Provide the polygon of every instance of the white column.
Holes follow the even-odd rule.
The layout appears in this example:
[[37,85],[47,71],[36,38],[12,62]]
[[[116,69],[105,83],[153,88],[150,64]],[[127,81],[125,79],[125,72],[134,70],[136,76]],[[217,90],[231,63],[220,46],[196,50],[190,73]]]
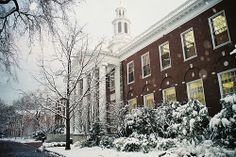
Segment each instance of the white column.
[[96,87],[97,79],[95,74],[95,70],[92,75],[91,86],[91,115],[90,113],[91,119],[92,124],[96,119],[96,108],[97,110],[96,106],[97,108],[96,104],[97,106],[96,97],[96,92],[99,92],[97,91],[96,91]]
[[[79,117],[80,119],[79,114],[79,104],[78,104],[75,109],[75,128],[74,133],[77,134],[79,133],[79,125],[81,125],[79,121],[80,121]],[[80,84],[79,82],[76,86],[75,93],[75,103],[80,95],[79,90],[81,87],[80,88]]]
[[[88,101],[87,96],[85,96],[83,97],[82,106],[82,120],[83,132],[84,130],[87,134],[88,130],[88,126],[87,128],[88,122],[87,116],[88,112]],[[85,93],[88,89],[87,78],[86,75],[83,79],[83,94],[85,94]]]
[[121,95],[120,80],[120,66],[119,65],[115,67],[115,89],[116,103],[119,104],[120,103]]
[[106,65],[101,65],[99,68],[99,118],[101,123],[105,124],[107,119],[106,118]]

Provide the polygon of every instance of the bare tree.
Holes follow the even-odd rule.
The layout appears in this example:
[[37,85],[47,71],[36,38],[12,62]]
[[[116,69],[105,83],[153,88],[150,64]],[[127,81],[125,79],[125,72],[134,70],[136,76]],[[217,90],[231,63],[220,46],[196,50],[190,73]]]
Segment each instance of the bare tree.
[[6,104],[0,99],[0,108],[1,112],[0,117],[0,134],[3,134],[7,127],[7,126],[12,120],[16,114],[15,109],[13,106],[10,106]]
[[11,73],[13,65],[17,65],[17,50],[14,39],[25,34],[28,35],[29,43],[32,43],[34,35],[37,34],[41,35],[42,29],[48,28],[47,30],[53,34],[56,28],[56,24],[60,21],[67,21],[69,16],[68,15],[67,10],[70,9],[71,4],[74,4],[74,0],[0,0],[0,70]]
[[23,123],[21,130],[24,130],[24,128],[32,128],[30,129],[33,131],[29,132],[31,136],[33,134],[31,133],[41,132],[45,134],[46,134],[51,131],[55,128],[54,124],[54,115],[43,107],[42,106],[43,103],[45,107],[47,105],[44,99],[41,99],[42,92],[38,90],[37,91],[29,93],[22,92],[23,96],[17,100],[13,102],[13,106],[14,106],[18,114],[21,115],[21,120]]
[[[77,108],[79,103],[83,101],[84,98],[88,96],[98,82],[96,82],[94,87],[93,86],[89,86],[81,93],[76,96],[77,97],[72,98],[73,94],[81,80],[85,77],[89,76],[91,80],[95,79],[96,69],[102,58],[100,56],[102,42],[100,42],[95,46],[93,50],[89,50],[89,40],[87,34],[83,33],[82,28],[76,24],[72,26],[67,25],[66,29],[58,33],[58,44],[59,46],[53,57],[53,59],[49,60],[43,60],[41,68],[41,77],[37,79],[40,83],[46,87],[51,93],[48,97],[50,101],[54,102],[58,102],[58,100],[64,100],[65,110],[65,115],[59,115],[65,118],[66,124],[66,145],[65,149],[70,149],[70,120],[73,115],[73,111]],[[55,110],[55,106],[49,107],[47,105],[47,108],[56,114],[60,114],[60,113]]]

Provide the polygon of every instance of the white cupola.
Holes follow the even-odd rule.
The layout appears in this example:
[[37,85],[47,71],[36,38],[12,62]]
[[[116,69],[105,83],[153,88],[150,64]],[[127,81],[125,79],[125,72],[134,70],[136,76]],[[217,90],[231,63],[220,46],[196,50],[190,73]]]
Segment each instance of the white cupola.
[[122,6],[120,4],[120,7],[116,8],[115,13],[116,11],[116,16],[114,20],[112,22],[114,30],[114,34],[110,43],[108,47],[112,52],[113,53],[119,53],[119,49],[120,49],[131,40],[130,29],[130,21],[126,16],[126,9]]

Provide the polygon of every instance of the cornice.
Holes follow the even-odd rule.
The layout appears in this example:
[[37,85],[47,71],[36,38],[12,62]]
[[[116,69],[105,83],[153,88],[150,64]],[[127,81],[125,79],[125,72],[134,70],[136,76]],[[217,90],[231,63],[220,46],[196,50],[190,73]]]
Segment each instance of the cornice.
[[121,49],[119,51],[120,56],[119,57],[121,61],[127,58],[155,41],[159,39],[164,35],[172,31],[190,20],[207,10],[222,1],[223,0],[189,0],[171,12],[166,16],[151,26],[145,31],[139,35],[133,40]]

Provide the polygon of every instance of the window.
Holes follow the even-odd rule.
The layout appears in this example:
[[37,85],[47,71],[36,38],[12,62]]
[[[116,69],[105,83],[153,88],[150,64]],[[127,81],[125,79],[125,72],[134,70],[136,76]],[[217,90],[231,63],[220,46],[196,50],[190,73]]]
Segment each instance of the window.
[[127,66],[127,80],[128,84],[135,82],[134,81],[134,62],[132,61],[128,63]]
[[114,91],[115,89],[115,80],[114,76],[115,78],[114,73],[114,69],[112,72],[111,70],[109,81],[110,91]]
[[128,33],[128,27],[126,21],[124,24],[125,33]]
[[163,98],[164,102],[168,102],[166,103],[171,102],[175,102],[176,100],[176,92],[175,87],[169,87],[171,88],[164,89],[163,92]]
[[204,90],[203,83],[202,79],[198,79],[200,80],[197,80],[187,83],[187,86],[188,98],[191,99],[197,100],[203,104],[205,104],[205,99]]
[[160,62],[161,70],[167,69],[167,68],[171,67],[170,51],[169,46],[169,42],[167,42],[159,46]]
[[121,22],[118,22],[118,33],[121,33]]
[[181,34],[182,47],[184,56],[184,60],[187,60],[193,58],[197,56],[195,44],[194,33],[192,28],[189,29]]
[[147,52],[147,53],[141,56],[142,68],[142,76],[143,78],[147,77],[151,75],[150,63],[149,52]]
[[137,99],[135,98],[128,100],[128,102],[130,110],[138,108],[137,107]]
[[209,18],[209,22],[211,33],[213,45],[214,48],[217,48],[230,42],[230,38],[228,28],[226,19],[224,10],[218,13]]
[[154,108],[154,95],[152,92],[151,94],[145,95],[144,96],[144,107],[150,108]]
[[221,96],[224,97],[228,95],[236,93],[236,69],[231,69],[233,70],[229,70],[218,74],[218,77],[220,86]]

